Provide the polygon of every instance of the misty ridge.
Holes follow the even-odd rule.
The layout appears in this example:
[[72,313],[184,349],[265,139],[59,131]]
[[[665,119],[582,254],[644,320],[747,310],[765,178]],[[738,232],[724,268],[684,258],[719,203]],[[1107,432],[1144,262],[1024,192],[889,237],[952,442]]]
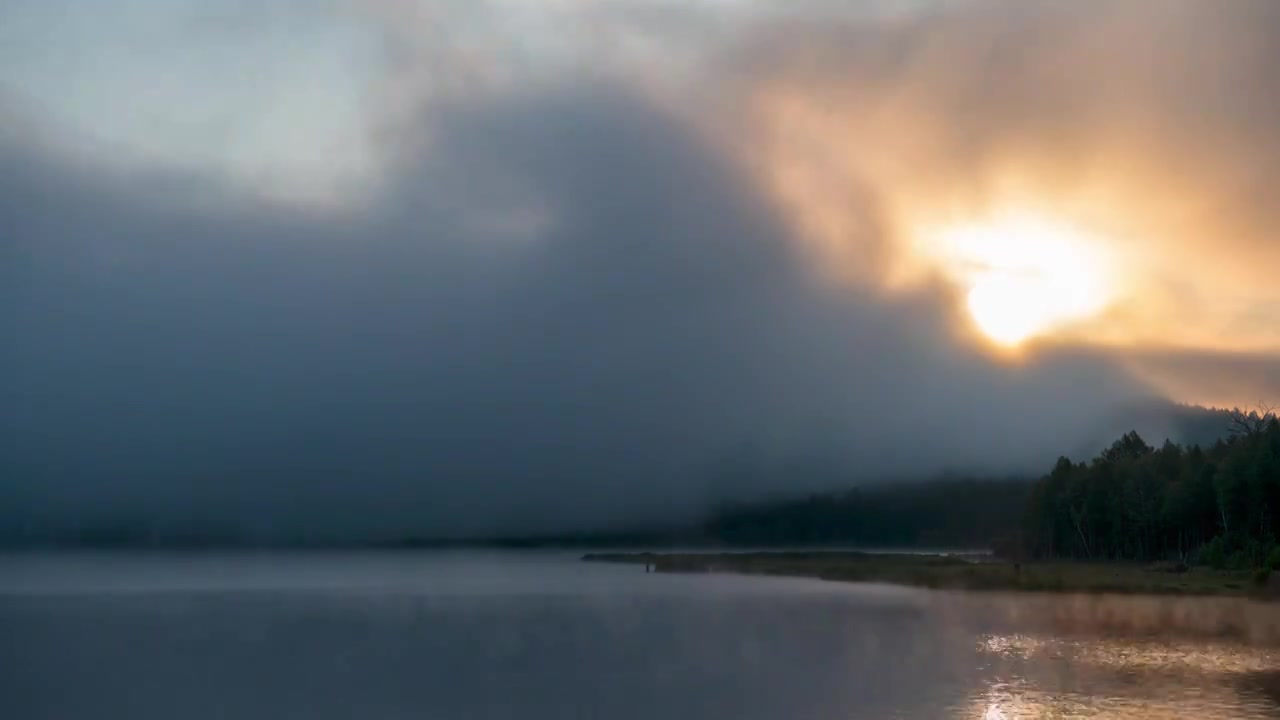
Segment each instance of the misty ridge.
[[[1044,342],[1011,363],[956,339],[955,290],[938,280],[901,293],[831,283],[811,260],[786,213],[685,117],[622,82],[571,76],[510,93],[461,98],[388,134],[395,172],[351,208],[297,208],[195,173],[101,166],[49,147],[21,129],[0,134],[0,417],[0,503],[5,537],[41,540],[81,535],[232,538],[254,542],[362,542],[589,532],[696,523],[721,504],[953,476],[1039,478],[1061,454],[1084,460],[1133,428],[1149,441],[1210,445],[1224,431],[1221,413],[1176,403],[1134,368],[1142,352]],[[1213,385],[1244,367],[1263,393],[1280,383],[1272,355],[1172,352],[1156,364]],[[1007,97],[1019,134],[1051,130]],[[1246,127],[1273,127],[1274,107],[1250,107]],[[997,155],[997,148],[975,145],[947,155]],[[876,61],[865,70],[872,79],[892,79]],[[886,243],[870,221],[866,247]]]

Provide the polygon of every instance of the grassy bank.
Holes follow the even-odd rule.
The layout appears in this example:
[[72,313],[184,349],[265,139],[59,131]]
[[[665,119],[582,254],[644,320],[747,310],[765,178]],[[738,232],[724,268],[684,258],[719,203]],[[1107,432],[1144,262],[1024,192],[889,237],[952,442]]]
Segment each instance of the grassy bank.
[[812,552],[690,553],[605,553],[584,555],[584,561],[626,563],[651,566],[656,572],[720,572],[804,577],[853,582],[881,582],[939,589],[1204,595],[1276,595],[1278,578],[1260,578],[1252,572],[1123,563],[1041,562],[1017,564],[1003,561],[981,561],[949,556],[816,551]]

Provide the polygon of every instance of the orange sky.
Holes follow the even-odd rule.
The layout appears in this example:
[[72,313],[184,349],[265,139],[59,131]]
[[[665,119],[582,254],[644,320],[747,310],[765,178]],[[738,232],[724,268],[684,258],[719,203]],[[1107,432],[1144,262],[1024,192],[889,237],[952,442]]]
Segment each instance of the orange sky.
[[[1280,4],[1234,0],[1226,3],[1163,2],[1033,3],[970,2],[948,12],[869,24],[805,21],[748,35],[724,54],[733,68],[724,103],[706,123],[790,218],[820,271],[834,281],[901,293],[940,283],[953,289],[960,333],[1007,351],[1010,345],[1080,343],[1141,355],[1184,351],[1275,364],[1255,393],[1280,385],[1280,208],[1267,189],[1280,186],[1280,92],[1273,59],[1280,56]],[[1183,397],[1208,402],[1240,402],[1252,389],[1215,381],[1194,392],[1177,372],[1140,370],[1153,382]]]
[[1053,336],[1128,347],[1168,346],[1232,352],[1280,351],[1280,244],[1274,236],[1280,214],[1258,183],[1280,181],[1280,141],[1265,129],[1279,89],[1266,57],[1280,47],[1262,23],[1277,13],[1259,3],[1233,2],[1230,8],[1134,2],[1097,4],[1107,12],[1087,15],[1045,7],[1039,12],[1009,13],[998,3],[910,22],[765,36],[752,53],[770,58],[736,90],[746,113],[734,116],[736,149],[804,233],[825,270],[844,279],[893,289],[938,278],[965,287],[967,271],[944,245],[957,231],[999,233],[1012,215],[1053,231],[1022,233],[1015,255],[1053,254],[1045,235],[1075,235],[1102,297],[1073,322],[1046,329]]

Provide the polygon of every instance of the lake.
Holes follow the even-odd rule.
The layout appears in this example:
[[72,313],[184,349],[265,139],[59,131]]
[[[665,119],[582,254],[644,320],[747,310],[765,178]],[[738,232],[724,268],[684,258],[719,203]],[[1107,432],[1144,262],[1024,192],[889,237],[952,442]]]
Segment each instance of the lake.
[[835,718],[1280,718],[1280,606],[1237,600],[975,595],[788,578],[647,574],[639,567],[577,562],[577,553],[405,552],[195,553],[27,553],[0,555],[0,696],[5,718],[165,718],[448,719],[457,718],[776,719]]

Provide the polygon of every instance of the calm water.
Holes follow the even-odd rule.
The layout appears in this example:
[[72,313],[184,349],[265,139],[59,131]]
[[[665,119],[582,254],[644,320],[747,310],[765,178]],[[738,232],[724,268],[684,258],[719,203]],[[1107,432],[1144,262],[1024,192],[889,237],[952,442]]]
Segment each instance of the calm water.
[[569,554],[319,553],[211,555],[20,555],[0,557],[0,697],[4,718],[308,718],[754,719],[759,718],[1280,718],[1280,607],[1230,601],[980,596],[774,578],[648,575],[636,568],[579,563]]

